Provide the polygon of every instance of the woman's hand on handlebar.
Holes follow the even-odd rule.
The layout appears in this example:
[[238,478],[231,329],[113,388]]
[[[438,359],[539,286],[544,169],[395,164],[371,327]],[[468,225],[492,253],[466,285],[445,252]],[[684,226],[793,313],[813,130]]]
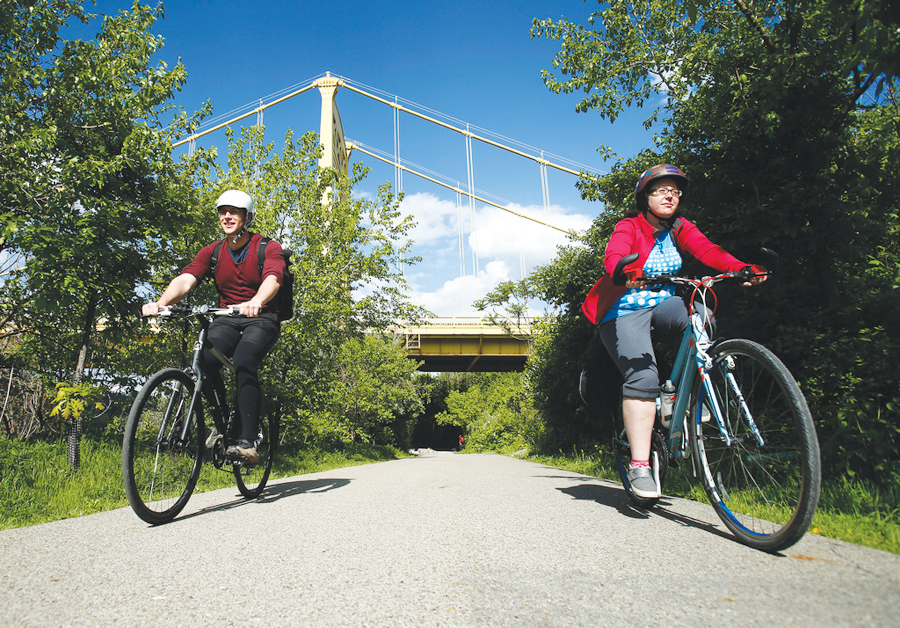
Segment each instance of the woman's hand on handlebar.
[[752,278],[748,281],[742,283],[741,285],[745,287],[749,287],[757,285],[766,281],[768,277],[764,275],[762,276],[757,276]]
[[647,282],[641,279],[636,280],[629,278],[625,282],[625,287],[629,289],[644,289],[648,285]]
[[764,266],[750,265],[741,270],[750,276],[741,285],[745,287],[749,287],[757,285],[766,281],[768,273],[767,269]]

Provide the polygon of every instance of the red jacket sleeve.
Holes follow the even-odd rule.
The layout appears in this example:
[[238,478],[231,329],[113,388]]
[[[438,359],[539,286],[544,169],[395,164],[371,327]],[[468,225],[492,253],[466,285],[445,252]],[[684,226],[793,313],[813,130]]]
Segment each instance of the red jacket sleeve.
[[737,271],[748,265],[730,254],[721,247],[713,243],[691,222],[683,218],[673,231],[677,241],[684,250],[703,264],[721,272],[728,272]]
[[270,275],[274,275],[281,286],[285,283],[283,278],[286,267],[283,253],[283,249],[279,243],[274,240],[270,240],[266,246],[265,257],[261,278],[261,281]]

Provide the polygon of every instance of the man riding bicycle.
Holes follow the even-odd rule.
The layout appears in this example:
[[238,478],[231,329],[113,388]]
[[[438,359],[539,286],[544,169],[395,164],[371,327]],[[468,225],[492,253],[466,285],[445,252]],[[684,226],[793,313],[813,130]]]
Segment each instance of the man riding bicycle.
[[[172,280],[157,301],[143,305],[142,313],[149,317],[181,301],[207,276],[212,276],[219,296],[219,307],[233,307],[238,309],[241,317],[218,317],[209,327],[208,342],[234,362],[237,381],[236,404],[240,421],[233,425],[235,443],[226,450],[226,457],[233,460],[241,459],[250,466],[257,464],[260,458],[253,441],[257,440],[261,393],[258,375],[259,366],[280,335],[280,324],[273,300],[284,281],[285,265],[282,247],[276,241],[269,241],[265,250],[265,260],[260,273],[258,258],[259,244],[262,236],[248,231],[253,222],[253,201],[249,195],[239,190],[228,190],[221,194],[216,203],[220,226],[225,236],[225,247],[219,241],[205,246],[177,277]],[[205,346],[203,353],[205,368],[210,376],[204,384],[203,393],[209,400],[216,390],[220,399],[225,399],[225,387],[220,372],[222,365]],[[214,431],[207,442],[207,447],[212,447],[220,436]],[[212,263],[219,247],[215,269]]]

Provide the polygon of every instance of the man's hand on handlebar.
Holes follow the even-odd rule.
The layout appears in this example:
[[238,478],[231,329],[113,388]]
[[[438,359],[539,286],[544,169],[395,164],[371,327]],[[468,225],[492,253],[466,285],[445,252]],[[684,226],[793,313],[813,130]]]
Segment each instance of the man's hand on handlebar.
[[257,317],[261,313],[263,306],[261,303],[252,300],[233,307],[237,308],[240,315],[250,317]]
[[163,306],[156,302],[151,303],[147,303],[142,306],[142,315],[146,317],[149,316],[157,316],[161,310],[167,310],[171,307],[167,305]]

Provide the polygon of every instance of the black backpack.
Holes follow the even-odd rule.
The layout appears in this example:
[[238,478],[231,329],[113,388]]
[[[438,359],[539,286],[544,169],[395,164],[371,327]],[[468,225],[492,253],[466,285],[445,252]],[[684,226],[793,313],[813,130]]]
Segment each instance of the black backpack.
[[[294,275],[291,269],[291,263],[292,251],[288,249],[283,249],[283,256],[285,263],[285,268],[282,285],[273,300],[276,309],[279,322],[287,321],[293,318]],[[258,259],[258,272],[262,277],[266,246],[272,240],[266,236],[260,239],[257,255]],[[215,272],[218,262],[218,256],[224,241],[218,241],[213,251],[211,262],[211,268],[213,272],[213,280],[215,283]]]

